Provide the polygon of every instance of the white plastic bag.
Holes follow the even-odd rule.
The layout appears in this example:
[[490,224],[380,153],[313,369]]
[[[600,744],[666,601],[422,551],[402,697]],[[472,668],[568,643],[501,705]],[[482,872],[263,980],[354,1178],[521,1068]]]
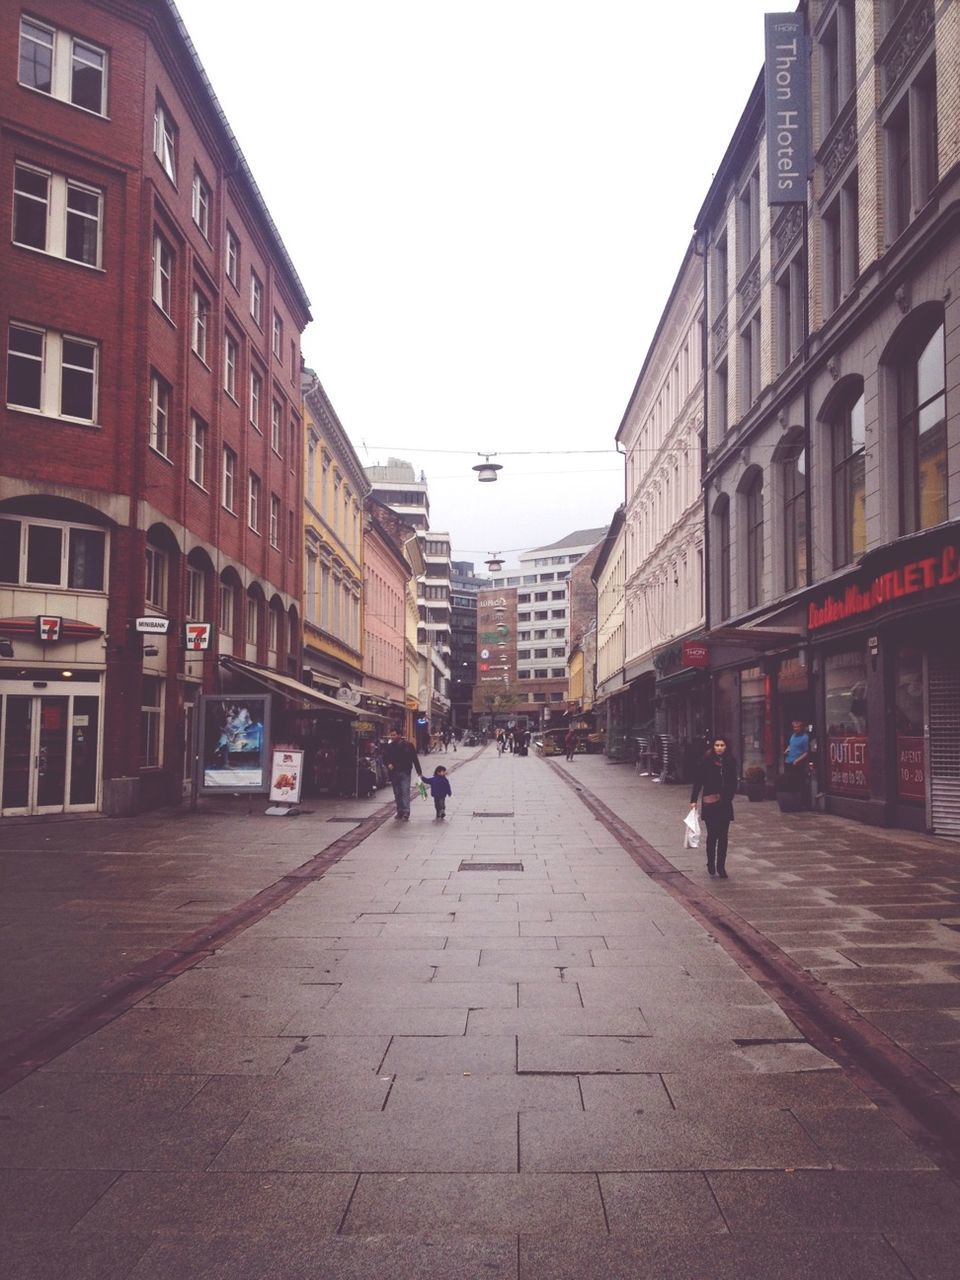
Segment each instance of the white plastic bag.
[[684,819],[684,836],[683,847],[696,849],[700,846],[701,828],[696,808],[691,808]]

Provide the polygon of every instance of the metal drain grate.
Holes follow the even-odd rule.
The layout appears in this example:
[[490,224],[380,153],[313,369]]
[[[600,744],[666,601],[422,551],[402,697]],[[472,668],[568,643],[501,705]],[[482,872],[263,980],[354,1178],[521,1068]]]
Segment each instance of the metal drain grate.
[[357,817],[340,817],[334,816],[325,820],[329,823],[350,824],[357,824],[361,822],[363,818]]
[[514,817],[514,811],[473,811],[472,816],[483,818],[497,818]]
[[518,862],[512,863],[483,863],[462,861],[458,869],[461,871],[488,871],[523,872],[523,864]]

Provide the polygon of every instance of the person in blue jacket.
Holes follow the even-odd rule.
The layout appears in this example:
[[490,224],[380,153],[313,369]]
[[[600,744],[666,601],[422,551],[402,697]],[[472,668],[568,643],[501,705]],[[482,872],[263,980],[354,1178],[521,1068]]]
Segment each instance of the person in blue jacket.
[[437,819],[445,819],[445,799],[453,793],[447,775],[447,769],[443,766],[438,764],[433,775],[425,780],[430,788],[435,806]]

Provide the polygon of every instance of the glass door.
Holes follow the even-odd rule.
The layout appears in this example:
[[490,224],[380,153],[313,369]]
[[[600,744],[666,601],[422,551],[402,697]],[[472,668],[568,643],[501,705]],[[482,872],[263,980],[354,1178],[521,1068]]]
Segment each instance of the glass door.
[[85,685],[47,694],[9,692],[4,696],[0,737],[0,813],[8,815],[51,813],[96,808],[99,747],[99,685]]

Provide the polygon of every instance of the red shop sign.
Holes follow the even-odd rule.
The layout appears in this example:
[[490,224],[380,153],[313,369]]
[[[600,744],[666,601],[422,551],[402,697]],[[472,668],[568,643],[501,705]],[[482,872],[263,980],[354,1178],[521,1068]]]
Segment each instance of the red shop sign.
[[682,651],[681,664],[685,667],[692,667],[705,668],[709,667],[709,649],[706,644],[685,640],[682,644]]
[[911,736],[897,734],[897,793],[900,798],[919,800],[925,800],[925,751],[923,736]]
[[862,797],[869,797],[869,767],[867,755],[867,737],[859,736],[827,736],[827,789],[830,793]]
[[852,619],[911,596],[920,595],[933,589],[960,583],[960,550],[950,542],[935,554],[917,559],[878,575],[862,584],[854,583],[846,587],[841,595],[829,594],[819,602],[809,602],[807,623],[809,631]]

